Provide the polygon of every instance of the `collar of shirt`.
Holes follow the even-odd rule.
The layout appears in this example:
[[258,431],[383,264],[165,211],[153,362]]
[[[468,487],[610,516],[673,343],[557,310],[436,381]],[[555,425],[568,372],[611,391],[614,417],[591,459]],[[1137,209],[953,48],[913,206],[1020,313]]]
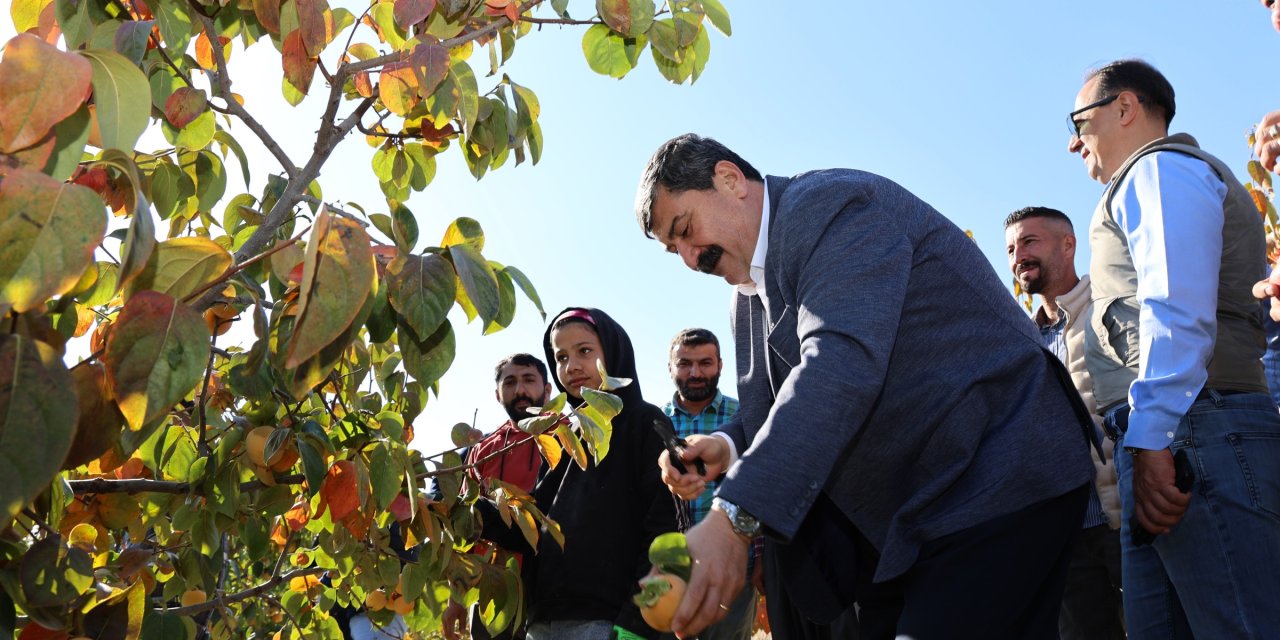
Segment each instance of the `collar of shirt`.
[[[703,410],[704,412],[710,410],[718,414],[722,413],[725,400],[722,392],[717,390],[715,397],[712,400]],[[672,401],[668,405],[671,411],[668,411],[668,415],[672,415],[672,412],[678,412],[693,417],[693,415],[683,408],[678,401],[678,393],[673,395]]]
[[765,180],[762,207],[762,212],[757,242],[750,266],[749,273],[752,282],[738,285],[736,290],[745,295],[752,295],[765,292],[765,263],[768,246],[768,235],[770,215],[770,200],[767,182]]

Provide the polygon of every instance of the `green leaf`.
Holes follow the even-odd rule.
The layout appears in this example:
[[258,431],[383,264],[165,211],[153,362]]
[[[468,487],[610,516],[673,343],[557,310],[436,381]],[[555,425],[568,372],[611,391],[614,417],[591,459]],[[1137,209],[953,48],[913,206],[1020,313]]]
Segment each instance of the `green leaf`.
[[450,223],[441,241],[440,247],[449,247],[459,244],[466,244],[471,246],[477,251],[483,251],[485,239],[483,230],[478,221],[468,217],[459,217]]
[[405,206],[398,202],[391,202],[392,208],[391,214],[393,219],[393,238],[398,248],[405,253],[411,253],[418,240],[418,225],[413,213]]
[[450,323],[446,320],[432,335],[421,341],[413,334],[413,330],[403,323],[398,326],[398,340],[406,371],[422,385],[429,385],[440,379],[452,364],[456,352],[455,337]]
[[58,180],[66,180],[72,175],[83,157],[90,130],[91,116],[87,106],[83,106],[73,114],[54,126],[55,147],[44,167],[45,173]]
[[216,132],[216,124],[215,113],[211,110],[205,110],[195,117],[192,121],[181,128],[175,128],[170,122],[162,120],[160,124],[165,138],[176,147],[184,150],[195,151],[202,150],[211,143]]
[[225,155],[225,149],[229,149],[233,152],[237,159],[241,168],[246,190],[251,189],[250,182],[250,167],[245,152],[239,143],[227,132],[219,129],[214,135],[214,139],[223,146]]
[[462,286],[458,288],[456,299],[463,307],[470,320],[478,315],[486,328],[498,315],[501,307],[499,286],[496,276],[487,262],[475,248],[469,244],[456,244],[448,247],[459,281]]
[[108,303],[114,296],[119,275],[119,268],[114,262],[97,262],[91,268],[96,270],[97,276],[93,285],[88,289],[76,295],[78,303],[88,307],[98,307]]
[[661,571],[678,576],[687,581],[691,578],[692,559],[687,547],[685,534],[678,532],[670,532],[659,535],[651,542],[648,553],[650,563]]
[[604,25],[594,25],[585,32],[583,39],[583,50],[589,66],[595,72],[615,78],[622,78],[636,66],[640,52],[644,49],[646,42],[645,37],[625,38]]
[[370,9],[370,15],[387,45],[393,49],[398,50],[403,47],[407,38],[407,31],[400,28],[395,19],[395,8],[393,2],[378,2]]
[[521,127],[527,127],[532,125],[537,121],[540,116],[540,104],[534,92],[526,87],[510,82],[514,94],[518,116],[518,121]]
[[78,185],[63,183],[36,171],[12,168],[0,183],[0,302],[10,304],[20,313],[44,307],[46,299],[70,290],[92,262],[94,250],[104,237],[107,220],[102,202],[94,192]]
[[165,415],[194,388],[201,379],[208,360],[210,335],[202,316],[189,307],[178,303],[171,297],[154,291],[140,291],[126,302],[107,340],[103,361],[107,365],[108,379],[113,393],[130,429],[136,431]]
[[78,56],[64,52],[32,35],[22,34],[13,38],[4,46],[4,57],[0,59],[0,152],[12,152],[29,147],[42,140],[54,125],[76,112],[82,104],[93,74],[92,67]]
[[560,18],[567,20],[571,19],[569,14],[567,11],[568,0],[552,0],[551,5],[554,10]]
[[485,329],[486,334],[494,333],[509,326],[515,315],[515,289],[511,278],[495,263],[491,263],[491,267],[496,267],[494,272],[498,281],[499,301],[499,311],[495,318]]
[[210,239],[198,237],[182,237],[162,242],[157,245],[143,270],[125,289],[125,300],[142,290],[154,290],[182,300],[217,280],[233,263],[233,258],[229,252]]
[[[224,165],[217,155],[206,149],[202,149],[196,157],[191,175],[196,184],[195,194],[198,200],[199,211],[210,212],[225,193],[227,179]],[[205,115],[212,115],[211,111]]]
[[323,447],[316,444],[314,437],[306,436],[299,439],[299,451],[305,477],[307,482],[308,493],[311,497],[316,495],[328,471],[323,455]]
[[91,590],[93,583],[93,561],[86,552],[75,547],[69,547],[61,536],[54,534],[33,544],[23,556],[19,573],[26,605],[32,607],[65,606],[76,600],[81,594]]
[[144,616],[147,609],[146,603],[147,587],[145,581],[139,580],[126,588],[113,591],[111,595],[88,606],[81,624],[86,635],[96,638],[123,638],[131,640],[140,636]]
[[376,286],[376,274],[370,238],[357,222],[338,217],[326,211],[317,218],[307,247],[298,306],[298,319],[292,333],[285,363],[286,368],[296,368],[349,330]]
[[4,334],[0,336],[0,528],[7,528],[15,515],[44,489],[57,473],[71,446],[77,421],[77,402],[71,377],[57,352],[49,346],[20,335]]
[[92,33],[93,23],[89,15],[91,3],[73,0],[55,0],[54,4],[58,25],[62,30],[64,40],[68,49],[76,49],[87,43]]
[[[182,170],[167,162],[157,162],[149,179],[149,194],[155,208],[161,219],[167,219],[177,211],[178,204],[194,194],[183,188],[183,179],[188,179]],[[234,230],[228,227],[229,232]]]
[[612,432],[612,426],[610,421],[599,414],[596,409],[588,405],[582,405],[573,411],[574,415],[578,418],[584,441],[588,450],[594,459],[597,465],[606,457],[609,451]]
[[546,314],[535,287],[525,274],[517,268],[513,266],[505,266],[503,271],[523,292],[530,301],[534,303],[543,321],[546,321]]
[[458,115],[463,120],[465,131],[470,131],[474,127],[479,114],[479,96],[476,78],[470,66],[463,60],[455,60],[450,67],[450,76],[457,88],[458,102]]
[[147,50],[148,39],[154,24],[154,20],[129,20],[123,22],[115,33],[113,44],[113,48],[135,64],[141,64]]
[[126,237],[123,244],[119,279],[118,286],[122,288],[142,271],[156,246],[155,229],[149,209],[142,209],[135,212],[131,219]]
[[79,53],[90,61],[92,68],[92,83],[97,120],[103,149],[115,149],[131,154],[136,143],[147,126],[150,113],[150,86],[147,79],[138,68],[125,57],[111,50],[91,49]]
[[385,342],[390,339],[394,332],[396,321],[396,315],[388,300],[390,285],[378,286],[372,310],[366,324],[370,344],[376,344]]
[[626,37],[635,37],[646,32],[653,21],[656,6],[653,0],[597,0],[596,5],[598,13],[608,27]]
[[186,3],[180,2],[156,2],[153,9],[166,50],[170,51],[185,52],[190,42],[193,31],[193,24]]
[[719,0],[700,0],[707,17],[715,28],[726,36],[731,36],[732,32],[729,15]]
[[181,616],[159,612],[151,612],[143,620],[140,636],[140,640],[194,640],[196,632],[195,622],[189,617]]
[[381,509],[388,509],[392,501],[399,492],[404,467],[403,463],[397,460],[394,452],[384,443],[377,443],[370,454],[370,478],[374,500]]
[[610,421],[622,411],[623,405],[622,399],[613,394],[584,387],[581,389],[583,398],[587,405],[594,409],[598,415],[602,417],[606,420]]
[[422,256],[406,256],[396,260],[387,269],[388,301],[417,336],[430,336],[444,321],[448,311],[455,299],[457,283],[453,269],[447,260],[435,253]]

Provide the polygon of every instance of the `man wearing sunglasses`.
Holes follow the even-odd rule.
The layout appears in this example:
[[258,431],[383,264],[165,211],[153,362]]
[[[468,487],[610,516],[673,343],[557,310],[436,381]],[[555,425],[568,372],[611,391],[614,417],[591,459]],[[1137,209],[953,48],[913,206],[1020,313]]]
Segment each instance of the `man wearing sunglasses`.
[[1167,132],[1175,111],[1174,91],[1164,76],[1146,62],[1122,59],[1090,73],[1069,116],[1071,153],[1079,153],[1090,176],[1107,186],[1090,225],[1093,318],[1086,339],[1086,359],[1108,435],[1117,440],[1116,461],[1123,512],[1121,533],[1124,604],[1129,637],[1280,638],[1280,610],[1270,600],[1280,587],[1280,425],[1262,373],[1263,331],[1251,287],[1263,274],[1265,256],[1262,223],[1246,191],[1222,162],[1201,150],[1192,136]]

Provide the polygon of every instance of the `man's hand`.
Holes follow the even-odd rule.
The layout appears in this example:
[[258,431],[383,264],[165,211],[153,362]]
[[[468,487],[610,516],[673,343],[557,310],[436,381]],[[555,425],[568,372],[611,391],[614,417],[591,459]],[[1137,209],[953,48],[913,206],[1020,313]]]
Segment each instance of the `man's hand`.
[[686,543],[693,561],[691,580],[672,621],[672,629],[679,638],[692,637],[726,616],[729,607],[745,584],[745,569],[750,541],[733,530],[725,513],[714,507],[703,520],[686,534]]
[[1274,171],[1277,163],[1277,159],[1280,159],[1280,137],[1275,135],[1280,129],[1272,129],[1280,124],[1280,110],[1267,113],[1255,127],[1255,142],[1253,151],[1265,169],[1269,171]]
[[1152,534],[1159,535],[1167,533],[1183,516],[1191,499],[1190,493],[1183,494],[1175,485],[1175,464],[1170,449],[1144,450],[1138,455],[1133,456],[1133,488],[1135,504],[1135,515],[1142,527]]
[[[726,442],[718,436],[691,435],[687,439],[688,445],[684,450],[681,457],[685,463],[687,473],[681,474],[671,466],[668,452],[663,451],[657,462],[662,470],[662,479],[672,493],[685,500],[693,500],[703,492],[707,483],[719,477],[728,466],[730,450]],[[699,476],[693,469],[692,461],[698,458],[702,459],[706,469],[706,476]]]
[[1270,298],[1270,316],[1275,321],[1280,322],[1280,269],[1273,268],[1271,278],[1259,281],[1253,286],[1253,295],[1260,300]]
[[459,640],[467,635],[468,627],[468,616],[467,609],[461,605],[451,600],[442,616],[443,627],[442,631],[443,635],[446,640]]

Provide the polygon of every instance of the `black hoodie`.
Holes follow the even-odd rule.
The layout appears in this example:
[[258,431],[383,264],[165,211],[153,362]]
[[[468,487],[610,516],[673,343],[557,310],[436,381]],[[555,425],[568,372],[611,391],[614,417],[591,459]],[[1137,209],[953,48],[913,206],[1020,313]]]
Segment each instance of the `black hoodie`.
[[[599,466],[590,461],[585,471],[564,454],[556,468],[548,469],[546,463],[533,494],[540,509],[560,525],[566,543],[563,550],[545,531],[540,534],[537,555],[526,553],[523,572],[528,622],[605,620],[651,639],[660,636],[644,622],[630,597],[638,592],[637,581],[649,571],[648,546],[658,534],[679,530],[681,506],[661,481],[657,460],[664,446],[651,425],[654,420],[668,420],[659,408],[642,400],[633,348],[627,333],[610,317],[598,309],[582,309],[590,314],[604,351],[604,358],[609,376],[633,379],[630,385],[613,391],[625,403],[622,412],[613,419],[609,453]],[[506,527],[490,505],[480,504],[485,526],[484,536],[511,550],[528,552],[529,548],[518,530]],[[549,327],[542,341],[548,364],[556,366]],[[557,377],[552,375],[559,390],[565,391]]]

